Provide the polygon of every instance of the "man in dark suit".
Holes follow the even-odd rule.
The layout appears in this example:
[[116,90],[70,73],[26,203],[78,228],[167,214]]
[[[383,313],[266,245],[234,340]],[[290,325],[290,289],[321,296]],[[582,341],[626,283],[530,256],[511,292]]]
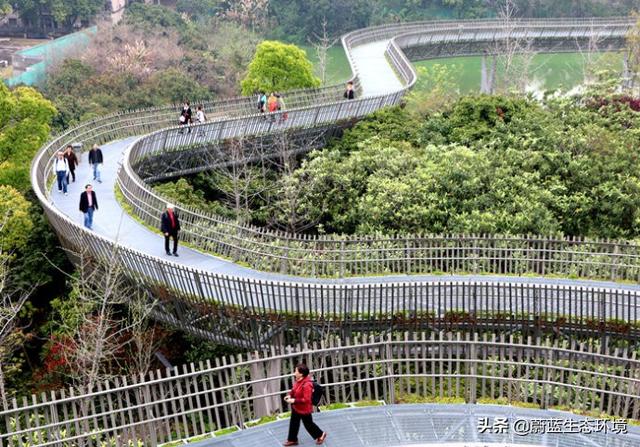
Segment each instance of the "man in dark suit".
[[178,255],[177,251],[178,241],[178,233],[180,229],[180,223],[177,215],[174,211],[174,207],[171,203],[166,205],[166,210],[161,217],[161,225],[160,229],[165,237],[165,253],[170,256],[169,243],[170,238],[173,238],[173,255],[177,257]]
[[97,197],[95,193],[92,189],[92,185],[88,183],[85,187],[85,191],[80,195],[80,202],[79,207],[80,211],[84,213],[84,226],[89,229],[92,229],[93,219],[93,215],[94,211],[98,209]]

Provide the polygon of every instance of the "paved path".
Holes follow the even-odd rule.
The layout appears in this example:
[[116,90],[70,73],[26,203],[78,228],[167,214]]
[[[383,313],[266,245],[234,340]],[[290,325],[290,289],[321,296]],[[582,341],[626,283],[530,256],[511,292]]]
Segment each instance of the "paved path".
[[[116,200],[114,193],[116,175],[125,150],[135,137],[102,146],[105,159],[102,172],[102,185],[92,181],[92,173],[87,161],[88,153],[83,153],[76,173],[77,182],[70,184],[69,195],[65,196],[55,191],[55,185],[51,196],[55,205],[82,225],[83,217],[78,208],[79,196],[86,183],[93,182],[100,209],[94,214],[94,231],[104,236],[117,241],[124,246],[136,249],[149,255],[169,259],[173,262],[203,270],[236,277],[248,277],[260,280],[325,284],[364,284],[402,282],[443,281],[468,282],[495,282],[525,284],[558,284],[570,286],[582,286],[640,291],[640,285],[622,284],[604,281],[593,281],[550,278],[483,275],[398,275],[359,277],[335,279],[304,278],[281,274],[257,271],[214,256],[184,247],[179,250],[180,258],[169,257],[165,256],[163,238],[159,232],[153,232],[128,215]],[[385,58],[384,53],[388,40],[355,47],[353,53],[366,95],[372,95],[401,88],[401,84]]]
[[402,84],[387,61],[384,53],[389,43],[389,40],[381,41],[355,47],[352,52],[358,74],[360,78],[364,96],[373,96],[396,91],[402,89]]

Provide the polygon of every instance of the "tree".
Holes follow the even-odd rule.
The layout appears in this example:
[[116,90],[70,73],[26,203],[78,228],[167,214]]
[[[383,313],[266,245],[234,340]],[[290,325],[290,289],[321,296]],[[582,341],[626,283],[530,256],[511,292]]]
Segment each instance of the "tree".
[[[118,260],[117,249],[115,247],[108,260],[97,261],[84,253],[77,253],[79,261],[76,273],[67,276],[72,288],[68,297],[53,304],[57,314],[55,323],[50,326],[49,350],[58,353],[63,374],[67,375],[75,385],[91,390],[99,383],[113,376],[114,371],[118,371],[117,364],[127,348],[133,343],[134,347],[147,349],[139,345],[140,339],[131,335],[137,328],[143,326],[154,304],[146,302],[146,306],[142,304],[145,293],[126,277]],[[144,360],[147,356],[138,356],[136,368],[149,363]],[[130,302],[134,306],[128,313],[123,310]]]
[[407,105],[410,111],[422,116],[432,111],[438,111],[450,104],[460,95],[457,86],[460,70],[457,66],[449,66],[441,64],[434,64],[428,68],[418,67],[418,79],[417,84],[407,96]]
[[192,0],[177,0],[176,7],[177,12],[187,14],[193,18],[204,15],[213,17],[223,12],[225,0],[200,0],[196,1]]
[[281,92],[292,89],[315,87],[320,86],[320,80],[313,75],[313,67],[306,55],[305,51],[296,46],[274,41],[264,41],[258,46],[253,59],[249,65],[248,72],[241,84],[243,95],[250,95],[260,91],[270,92],[277,91]]
[[628,85],[633,89],[638,83],[638,78],[640,75],[640,16],[636,16],[636,24],[631,28],[626,37],[627,45],[625,57],[626,71],[630,79],[627,80]]
[[[21,338],[21,331],[17,326],[19,316],[21,309],[35,287],[32,285],[30,289],[23,289],[16,287],[11,281],[10,264],[10,257],[6,253],[0,252],[0,403],[2,410],[8,410],[9,393],[6,387],[6,380],[7,364],[15,350],[20,344]],[[5,229],[0,226],[0,234]]]
[[238,0],[231,3],[230,7],[226,13],[226,17],[237,22],[243,26],[250,29],[253,33],[258,27],[258,30],[265,27],[267,23],[269,4],[269,0]]
[[318,34],[314,33],[314,39],[309,39],[309,41],[314,47],[318,60],[318,68],[322,85],[326,85],[326,71],[329,60],[328,51],[340,38],[331,38],[328,34],[326,17],[323,17],[322,24],[322,33]]
[[[507,34],[502,40],[496,41],[492,50],[493,56],[492,68],[489,77],[488,90],[491,94],[495,91],[508,92],[512,90],[524,92],[528,82],[530,68],[535,54],[533,50],[533,39],[518,37],[517,8],[514,0],[499,0],[497,6],[497,13],[501,32]],[[496,66],[500,68],[496,74]]]
[[21,17],[26,20],[36,24],[37,27],[41,27],[41,18],[45,11],[50,11],[56,22],[61,25],[67,28],[71,28],[77,20],[92,20],[104,7],[104,0],[43,0],[39,1],[29,0],[15,0],[14,5]]
[[18,87],[11,92],[4,84],[0,84],[0,184],[11,185],[21,192],[30,190],[29,169],[32,158],[49,136],[50,124],[56,112],[54,105],[34,89],[29,87]]
[[10,2],[7,0],[0,0],[0,21],[2,21],[5,17],[13,12],[13,9]]
[[26,245],[31,232],[33,228],[33,223],[30,216],[32,211],[30,203],[12,186],[4,185],[0,185],[0,215],[3,219],[0,223],[0,253],[13,253],[14,251],[23,249]]

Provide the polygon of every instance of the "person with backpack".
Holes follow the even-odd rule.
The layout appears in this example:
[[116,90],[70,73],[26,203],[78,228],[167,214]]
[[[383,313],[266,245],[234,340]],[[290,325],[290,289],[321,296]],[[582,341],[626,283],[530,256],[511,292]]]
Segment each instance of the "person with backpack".
[[286,447],[298,445],[298,434],[301,421],[312,438],[316,440],[316,445],[322,445],[327,437],[327,433],[322,431],[313,421],[312,416],[313,406],[314,384],[309,375],[309,369],[305,364],[301,363],[296,366],[294,370],[294,383],[292,389],[285,397],[285,401],[291,405],[291,413],[289,429],[287,440],[283,445]]
[[56,177],[59,192],[63,192],[65,196],[68,195],[67,188],[67,179],[70,171],[67,159],[64,157],[64,153],[61,151],[57,151],[56,158],[53,164],[53,170]]
[[263,90],[258,95],[258,109],[259,113],[264,114],[266,110],[267,97]]

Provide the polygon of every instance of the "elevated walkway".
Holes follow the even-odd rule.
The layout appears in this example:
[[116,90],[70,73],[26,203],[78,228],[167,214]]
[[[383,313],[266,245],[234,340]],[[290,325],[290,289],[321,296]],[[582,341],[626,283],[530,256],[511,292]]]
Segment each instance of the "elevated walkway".
[[[194,249],[181,248],[179,258],[165,256],[162,237],[140,223],[139,218],[155,228],[164,203],[135,173],[136,162],[188,152],[191,147],[213,145],[230,138],[276,134],[284,129],[310,129],[358,119],[385,106],[398,104],[415,81],[415,73],[403,50],[417,58],[450,55],[484,54],[489,44],[506,36],[497,21],[433,22],[392,25],[355,31],[342,39],[360,94],[355,101],[341,101],[341,86],[295,94],[287,123],[276,125],[253,114],[253,101],[237,98],[212,105],[230,118],[206,123],[183,134],[174,127],[176,112],[172,107],[104,117],[70,130],[44,147],[34,159],[31,181],[48,217],[66,248],[105,260],[112,254],[134,280],[151,288],[162,287],[168,297],[158,307],[159,318],[187,330],[220,342],[244,346],[261,346],[282,331],[303,327],[305,331],[325,331],[325,324],[342,333],[421,328],[449,329],[452,314],[469,316],[461,322],[475,325],[484,314],[495,325],[519,330],[526,326],[548,324],[555,329],[566,322],[570,328],[581,327],[604,336],[609,319],[627,336],[635,337],[640,330],[640,286],[636,282],[623,284],[607,281],[485,275],[461,275],[399,274],[327,278],[282,274],[287,268],[249,268]],[[542,51],[569,51],[592,37],[619,48],[633,20],[623,19],[519,21],[520,32]],[[78,202],[85,183],[92,181],[85,153],[77,173],[78,181],[70,186],[69,197],[50,190],[51,159],[56,150],[80,140],[86,148],[95,142],[104,146],[103,184],[94,184],[100,208],[94,215],[95,231],[84,230]],[[625,279],[640,277],[639,254],[624,243],[591,254],[590,247],[575,249],[569,243],[556,265],[568,265],[584,249],[591,258],[581,265],[605,266],[606,275],[587,276],[619,278],[618,272],[626,268]],[[242,252],[242,229],[201,236],[215,225],[189,222],[185,218],[182,232],[195,245],[199,242]],[[299,249],[299,258],[288,258],[280,252],[267,253],[275,245],[258,241],[264,257],[276,263],[314,264],[322,246]],[[399,244],[391,259],[396,265],[432,259],[430,248],[415,255],[412,246]],[[459,251],[443,249],[446,262],[477,256],[473,249]],[[511,263],[509,247],[495,259],[493,247],[487,249],[489,263]],[[115,198],[116,175],[120,186],[130,187],[125,196],[127,211]],[[537,250],[543,262],[556,254],[555,248]],[[385,258],[389,253],[383,248],[372,256]],[[169,169],[165,177],[182,175]],[[331,263],[331,258],[323,259],[317,265]]]
[[[314,421],[328,433],[326,447],[398,447],[403,446],[426,447],[600,447],[637,447],[640,443],[640,428],[636,426],[626,426],[627,434],[614,433],[612,420],[606,424],[565,412],[536,410],[490,405],[469,405],[405,404],[355,409],[335,410],[314,414]],[[196,447],[279,447],[286,438],[289,420],[282,420],[190,445]],[[301,427],[299,439],[300,446],[312,446],[316,444]],[[546,426],[545,432],[535,433],[534,426]],[[480,427],[489,427],[484,431]]]

